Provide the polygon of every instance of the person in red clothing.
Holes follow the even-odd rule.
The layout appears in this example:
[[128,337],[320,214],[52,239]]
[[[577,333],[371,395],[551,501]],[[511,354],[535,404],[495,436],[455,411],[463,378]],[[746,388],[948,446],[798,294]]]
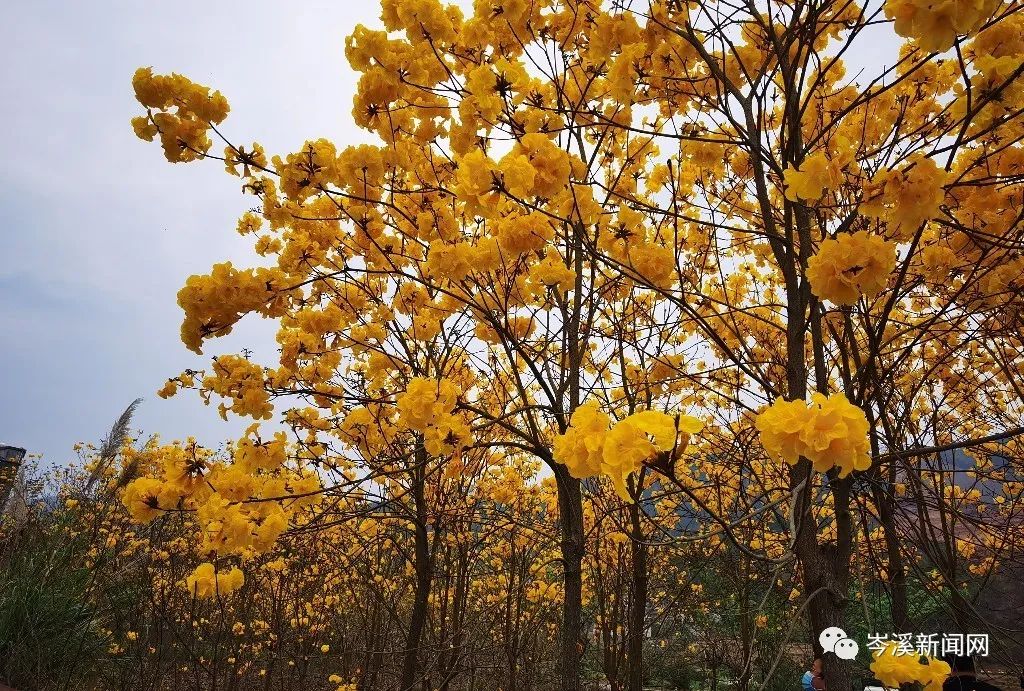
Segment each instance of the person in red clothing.
[[946,656],[945,661],[951,665],[951,674],[943,684],[942,691],[1002,691],[1000,688],[976,678],[976,670],[973,658],[969,656]]

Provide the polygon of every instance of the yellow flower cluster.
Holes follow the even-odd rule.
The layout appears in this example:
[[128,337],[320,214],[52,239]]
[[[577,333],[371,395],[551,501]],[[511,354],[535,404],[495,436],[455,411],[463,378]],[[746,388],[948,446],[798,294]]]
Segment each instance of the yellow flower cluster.
[[465,202],[467,213],[488,216],[493,209],[497,198],[495,179],[497,173],[496,165],[482,149],[475,148],[458,160],[458,166],[455,177],[455,192],[461,200]]
[[755,423],[765,450],[771,455],[793,465],[802,457],[811,461],[815,470],[825,472],[836,466],[840,469],[840,477],[844,477],[854,470],[867,470],[871,464],[868,435],[869,427],[864,411],[852,404],[841,392],[826,397],[816,392],[810,402],[777,400],[758,414]]
[[364,458],[372,458],[378,455],[380,450],[388,443],[388,432],[392,425],[382,413],[382,407],[378,403],[368,407],[357,407],[350,410],[341,423],[339,430],[339,436],[346,443],[361,452]]
[[532,266],[529,273],[530,279],[545,286],[556,286],[564,292],[570,291],[574,288],[576,280],[576,272],[565,265],[561,258],[553,252],[545,255],[544,259]]
[[951,48],[956,37],[976,31],[994,13],[1001,0],[886,0],[884,7],[886,16],[894,21],[894,30],[901,36],[913,39],[922,50],[930,52],[941,52]]
[[338,179],[337,165],[338,155],[334,144],[324,138],[313,141],[307,141],[299,152],[287,155],[284,159],[276,155],[272,160],[275,169],[280,176],[280,189],[289,199],[300,202],[328,187]]
[[280,269],[263,267],[245,270],[235,269],[230,262],[214,264],[210,275],[194,275],[188,278],[184,287],[179,290],[177,300],[185,315],[181,328],[181,340],[192,351],[200,353],[204,339],[229,334],[234,324],[246,313],[256,311],[266,316],[281,316],[284,297],[276,288],[284,283],[285,275]]
[[569,426],[565,433],[555,437],[553,447],[554,460],[567,466],[572,477],[583,478],[601,474],[609,476],[618,495],[625,501],[631,501],[625,479],[658,453],[685,448],[691,435],[700,431],[704,425],[698,419],[685,415],[674,417],[655,411],[643,411],[624,418],[609,429],[610,417],[602,412],[595,401],[589,401],[576,409],[571,417]]
[[[543,133],[526,133],[498,163],[489,158],[482,148],[474,148],[459,159],[455,177],[455,192],[461,200],[466,202],[466,212],[489,218],[496,213],[500,189],[516,200],[538,197],[551,200],[565,189],[569,182],[572,165],[568,154]],[[487,74],[494,76],[488,68]]]
[[267,441],[253,438],[257,425],[250,426],[245,435],[235,442],[234,459],[235,464],[249,472],[254,472],[258,470],[274,470],[283,466],[287,458],[286,433],[281,431],[275,433],[273,440]]
[[[198,552],[204,555],[236,556],[245,561],[270,550],[292,521],[301,522],[300,511],[318,501],[322,487],[319,475],[310,468],[286,468],[287,452],[285,432],[279,432],[269,441],[262,440],[254,423],[234,446],[232,459],[219,461],[214,453],[191,440],[161,446],[155,439],[140,450],[125,449],[124,472],[146,473],[126,484],[120,498],[134,521],[147,523],[166,511],[179,512],[193,522],[189,529],[199,541]],[[240,586],[243,578],[242,571],[233,568],[228,574],[214,572],[211,565],[201,565],[184,586],[201,597],[210,597],[217,591],[224,595]]]
[[808,260],[807,276],[814,294],[823,299],[829,300],[838,305],[854,305],[861,295],[873,298],[884,288],[896,264],[896,248],[889,240],[865,231],[859,231],[851,234],[847,233],[840,234],[836,239],[826,239],[820,245],[817,253]]
[[[529,177],[530,185],[521,185],[524,196],[538,196],[550,200],[564,190],[569,183],[571,164],[568,154],[546,135],[541,133],[529,133],[523,135],[506,158],[511,160],[520,162],[519,167],[527,165],[533,170]],[[525,177],[520,173],[520,178]]]
[[160,446],[153,441],[140,451],[126,451],[126,465],[137,467],[146,466],[154,470],[150,475],[136,478],[123,489],[122,500],[134,520],[144,523],[153,519],[164,509],[194,509],[196,496],[200,502],[210,492],[205,477],[214,461],[212,453],[190,439],[186,442]]
[[151,68],[140,68],[134,73],[133,82],[136,97],[140,104],[147,108],[147,115],[133,118],[132,125],[136,135],[147,141],[152,141],[158,134],[167,160],[173,162],[184,162],[202,158],[212,144],[208,134],[211,127],[223,121],[229,112],[228,101],[219,91],[210,92],[209,88],[194,83],[182,75],[154,75]]
[[629,247],[628,256],[630,264],[652,285],[663,288],[670,288],[675,281],[676,261],[676,255],[672,248],[652,243],[645,243]]
[[205,562],[196,567],[192,574],[186,578],[185,585],[188,591],[198,598],[212,598],[218,595],[228,595],[241,587],[244,583],[244,573],[236,567],[232,567],[228,572],[219,572],[211,562]]
[[155,478],[143,477],[134,480],[125,487],[121,499],[134,520],[141,523],[149,522],[159,514],[162,508],[169,508],[172,504],[168,498],[160,499],[166,488],[165,483]]
[[434,379],[423,377],[415,377],[410,380],[405,392],[396,397],[400,425],[405,428],[421,432],[425,449],[433,456],[443,456],[459,451],[470,442],[470,428],[463,418],[452,413],[456,405],[459,389],[455,383],[444,378]]
[[147,523],[165,510],[194,510],[206,535],[207,549],[241,554],[249,549],[266,550],[285,528],[288,520],[280,504],[273,502],[244,503],[251,498],[284,498],[316,491],[320,487],[316,473],[287,473],[285,477],[259,474],[261,467],[279,469],[284,461],[284,432],[270,442],[246,439],[236,443],[235,464],[215,463],[210,452],[197,446],[193,442],[148,448],[140,454],[139,462],[154,466],[158,472],[132,480],[122,492],[122,500],[135,521]]
[[479,253],[478,248],[467,242],[460,242],[452,244],[445,243],[441,239],[430,243],[429,250],[425,264],[426,273],[437,280],[446,280],[457,282],[464,280],[475,270],[479,270],[480,266],[477,261]]
[[885,687],[901,687],[902,684],[918,682],[922,685],[922,691],[940,691],[944,682],[952,672],[949,663],[930,657],[922,658],[915,654],[907,655],[896,654],[897,648],[896,643],[889,643],[884,649],[874,651],[874,660],[870,666],[872,673]]
[[833,152],[818,151],[807,156],[798,168],[787,168],[784,173],[785,198],[795,202],[800,200],[809,201],[820,199],[826,191],[839,188],[844,180],[844,173],[856,170],[856,148],[847,138],[836,136],[833,141]]
[[585,478],[599,474],[602,470],[604,440],[611,421],[609,416],[601,411],[596,401],[589,401],[576,408],[570,420],[570,424],[565,433],[554,437],[553,452],[555,460],[566,465],[571,475],[577,478]]
[[[267,167],[267,158],[263,148],[259,143],[254,143],[249,151],[245,151],[244,145],[237,148],[230,146],[226,146],[224,151],[225,169],[229,174],[246,178],[254,177],[254,172]],[[243,169],[239,172],[239,165]]]
[[400,394],[395,401],[400,415],[400,422],[404,427],[421,432],[453,409],[458,395],[458,388],[454,383],[444,378],[434,379],[423,377],[413,377],[409,382],[404,393]]
[[231,399],[231,406],[222,403],[219,407],[221,416],[225,420],[229,410],[237,415],[250,416],[255,419],[270,419],[273,411],[269,394],[266,389],[263,370],[260,366],[239,355],[225,355],[213,359],[213,374],[203,377],[201,395],[208,404],[211,393]]
[[1024,256],[1011,259],[1007,259],[996,266],[980,279],[979,284],[985,303],[989,305],[998,305],[1010,300],[1019,299],[1019,286],[1021,277],[1024,273]]
[[930,158],[923,156],[914,156],[900,170],[888,169],[881,171],[865,186],[864,199],[859,211],[866,216],[879,219],[886,223],[889,231],[898,239],[904,241],[911,239],[922,223],[938,215],[944,196],[944,186],[948,174]]
[[526,253],[542,249],[548,241],[555,237],[551,221],[541,213],[532,214],[507,216],[494,223],[494,232],[501,250],[514,258]]
[[[202,528],[203,536],[202,550],[226,554],[245,555],[248,551],[263,552],[267,551],[288,525],[288,518],[280,504],[272,501],[242,504],[244,500],[254,495],[267,499],[288,496],[283,483],[265,482],[256,493],[256,484],[251,476],[229,471],[215,474],[214,481],[218,489],[197,509],[196,516]],[[290,484],[289,489],[299,495],[320,489],[320,485],[315,475],[310,474]],[[233,479],[237,484],[229,484]]]

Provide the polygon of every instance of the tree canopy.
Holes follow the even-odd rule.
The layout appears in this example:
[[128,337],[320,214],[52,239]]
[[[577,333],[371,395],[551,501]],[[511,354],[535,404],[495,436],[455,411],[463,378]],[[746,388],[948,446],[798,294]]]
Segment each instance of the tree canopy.
[[[223,459],[178,445],[149,448],[146,472],[125,487],[123,501],[140,522],[174,511],[193,515],[206,557],[186,583],[200,597],[242,586],[247,563],[289,534],[362,533],[368,517],[403,517],[411,532],[409,605],[398,688],[411,689],[426,672],[424,641],[445,561],[438,542],[496,529],[501,506],[548,498],[530,511],[550,522],[558,577],[535,592],[558,602],[559,688],[578,690],[590,627],[609,623],[608,606],[625,606],[622,687],[640,690],[652,607],[671,607],[649,589],[686,549],[725,555],[769,583],[793,574],[795,611],[813,633],[851,623],[864,567],[885,586],[892,630],[910,630],[907,574],[924,567],[959,627],[982,626],[965,587],[1021,555],[1022,359],[1024,18],[1017,0],[733,1],[475,0],[471,12],[433,0],[381,0],[382,29],[357,26],[344,44],[348,64],[360,75],[350,118],[378,139],[355,147],[315,138],[295,152],[272,155],[229,130],[226,96],[180,75],[139,68],[132,83],[143,112],[131,121],[139,138],[160,143],[168,162],[221,161],[248,201],[236,230],[254,241],[251,268],[219,263],[181,288],[182,343],[198,353],[250,314],[277,321],[278,359],[258,364],[242,354],[217,354],[205,372],[187,371],[167,381],[161,396],[192,388],[226,415],[249,416],[256,422]],[[914,680],[937,690],[942,668],[937,663],[889,668],[888,684]],[[900,46],[891,65],[847,71],[849,60],[884,45]],[[850,688],[854,663],[825,656],[827,688]],[[608,574],[621,568],[629,603],[604,597]],[[288,429],[263,436],[259,422],[274,418]],[[624,541],[602,544],[602,526],[613,526]],[[530,549],[522,536],[508,535],[507,550]]]

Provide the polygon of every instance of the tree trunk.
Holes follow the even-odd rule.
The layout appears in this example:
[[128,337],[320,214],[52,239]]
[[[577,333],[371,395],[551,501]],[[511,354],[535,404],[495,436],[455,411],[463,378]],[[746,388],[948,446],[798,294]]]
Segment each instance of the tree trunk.
[[359,686],[360,691],[365,691],[375,688],[377,673],[381,665],[382,651],[382,644],[380,630],[383,626],[380,603],[375,598],[369,618],[369,629],[367,639],[367,643]]
[[[851,691],[853,679],[853,664],[830,653],[824,655],[817,640],[820,631],[833,626],[844,628],[844,616],[847,603],[846,594],[849,581],[850,552],[852,544],[852,523],[849,512],[850,479],[840,480],[833,475],[830,480],[836,508],[838,541],[836,545],[818,544],[815,525],[810,508],[810,495],[806,488],[801,494],[797,514],[797,538],[794,549],[803,571],[804,595],[812,599],[807,608],[815,654],[823,657],[826,688],[832,691]],[[811,470],[809,461],[803,460],[793,469],[791,480],[795,486],[810,475]]]
[[[830,488],[833,495],[837,528],[837,541],[835,545],[823,545],[818,542],[817,525],[811,509],[811,496],[813,480],[811,462],[802,458],[790,471],[790,486],[792,490],[800,489],[794,509],[794,518],[796,533],[793,549],[803,572],[804,597],[811,598],[807,608],[815,655],[822,655],[826,688],[830,691],[852,691],[853,664],[832,654],[823,655],[817,639],[821,631],[832,626],[843,628],[852,549],[853,525],[850,509],[852,478],[839,480],[834,471],[828,474]],[[805,358],[805,334],[809,325],[812,332],[815,372],[819,390],[825,391],[827,379],[821,345],[820,316],[815,309],[808,310],[811,299],[808,283],[799,281],[798,274],[791,270],[787,272],[787,392],[790,400],[807,400],[809,370]],[[796,215],[802,253],[807,252],[810,242],[806,213],[798,209]],[[801,263],[806,262],[806,256],[800,256]]]
[[[879,487],[874,493],[886,548],[887,560],[887,576],[890,600],[890,610],[894,632],[907,632],[910,626],[906,576],[894,520],[893,499]],[[893,486],[891,481],[889,487]]]
[[416,579],[413,605],[407,637],[400,683],[400,691],[409,691],[415,687],[419,661],[419,650],[428,612],[428,606],[432,576],[432,569],[428,528],[428,519],[424,487],[426,454],[421,446],[416,455],[418,461],[422,461],[414,472],[412,492],[415,512],[414,565]]
[[632,558],[631,601],[630,620],[628,629],[627,658],[627,688],[631,691],[642,691],[644,679],[644,661],[643,646],[645,638],[646,608],[648,597],[648,546],[643,540],[638,504],[631,504],[630,515],[632,525],[631,538]]
[[554,471],[558,492],[561,549],[564,571],[564,596],[559,661],[562,691],[581,691],[581,661],[585,643],[582,622],[582,561],[584,546],[581,486],[579,480],[570,476],[566,467],[562,465],[554,465]]

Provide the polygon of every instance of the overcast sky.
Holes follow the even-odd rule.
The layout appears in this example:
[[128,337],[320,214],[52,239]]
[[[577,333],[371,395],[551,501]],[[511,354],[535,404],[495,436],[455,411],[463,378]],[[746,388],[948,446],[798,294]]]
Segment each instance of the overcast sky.
[[[169,440],[192,435],[213,445],[245,428],[242,422],[226,423],[189,392],[166,401],[154,396],[167,377],[209,361],[186,350],[178,338],[181,315],[175,294],[190,274],[207,272],[213,263],[233,258],[239,266],[251,264],[250,241],[234,233],[236,219],[252,201],[239,193],[239,183],[214,162],[170,165],[157,145],[136,140],[128,120],[141,112],[133,96],[130,80],[136,67],[152,65],[157,72],[176,71],[223,91],[232,106],[225,130],[240,142],[262,141],[269,152],[293,152],[307,139],[324,136],[344,144],[368,139],[349,123],[355,80],[344,59],[344,38],[357,23],[378,26],[378,3],[316,0],[300,3],[252,1],[246,3],[182,0],[172,3],[102,2],[78,3],[41,0],[5,4],[0,29],[0,161],[0,443],[23,446],[54,464],[70,461],[75,440],[98,441],[131,399],[144,397],[135,426]],[[273,328],[257,318],[206,348],[206,353],[236,352],[246,345],[265,355],[273,352]]]
[[[245,267],[252,263],[251,241],[234,233],[236,219],[252,201],[239,193],[239,183],[214,162],[170,165],[157,145],[135,139],[128,120],[142,111],[132,95],[131,76],[138,66],[153,66],[158,73],[176,71],[223,91],[233,108],[223,130],[238,143],[262,142],[271,154],[297,150],[305,140],[324,136],[344,145],[371,139],[349,123],[355,77],[344,59],[344,39],[358,22],[379,27],[377,0],[308,0],[302,3],[256,0],[247,3],[187,0],[171,3],[36,1],[6,4],[0,24],[0,126],[0,333],[0,444],[18,445],[43,455],[47,464],[67,462],[76,440],[97,442],[128,403],[143,396],[135,426],[169,440],[193,435],[214,446],[245,428],[242,421],[225,422],[188,392],[166,401],[154,396],[167,377],[208,364],[208,357],[193,356],[180,342],[176,293],[190,274],[207,272],[213,263],[230,259]],[[231,336],[208,343],[207,355],[253,348],[258,361],[273,362],[273,328],[257,318],[246,321]],[[895,42],[850,54],[847,62],[879,63],[894,52]]]

